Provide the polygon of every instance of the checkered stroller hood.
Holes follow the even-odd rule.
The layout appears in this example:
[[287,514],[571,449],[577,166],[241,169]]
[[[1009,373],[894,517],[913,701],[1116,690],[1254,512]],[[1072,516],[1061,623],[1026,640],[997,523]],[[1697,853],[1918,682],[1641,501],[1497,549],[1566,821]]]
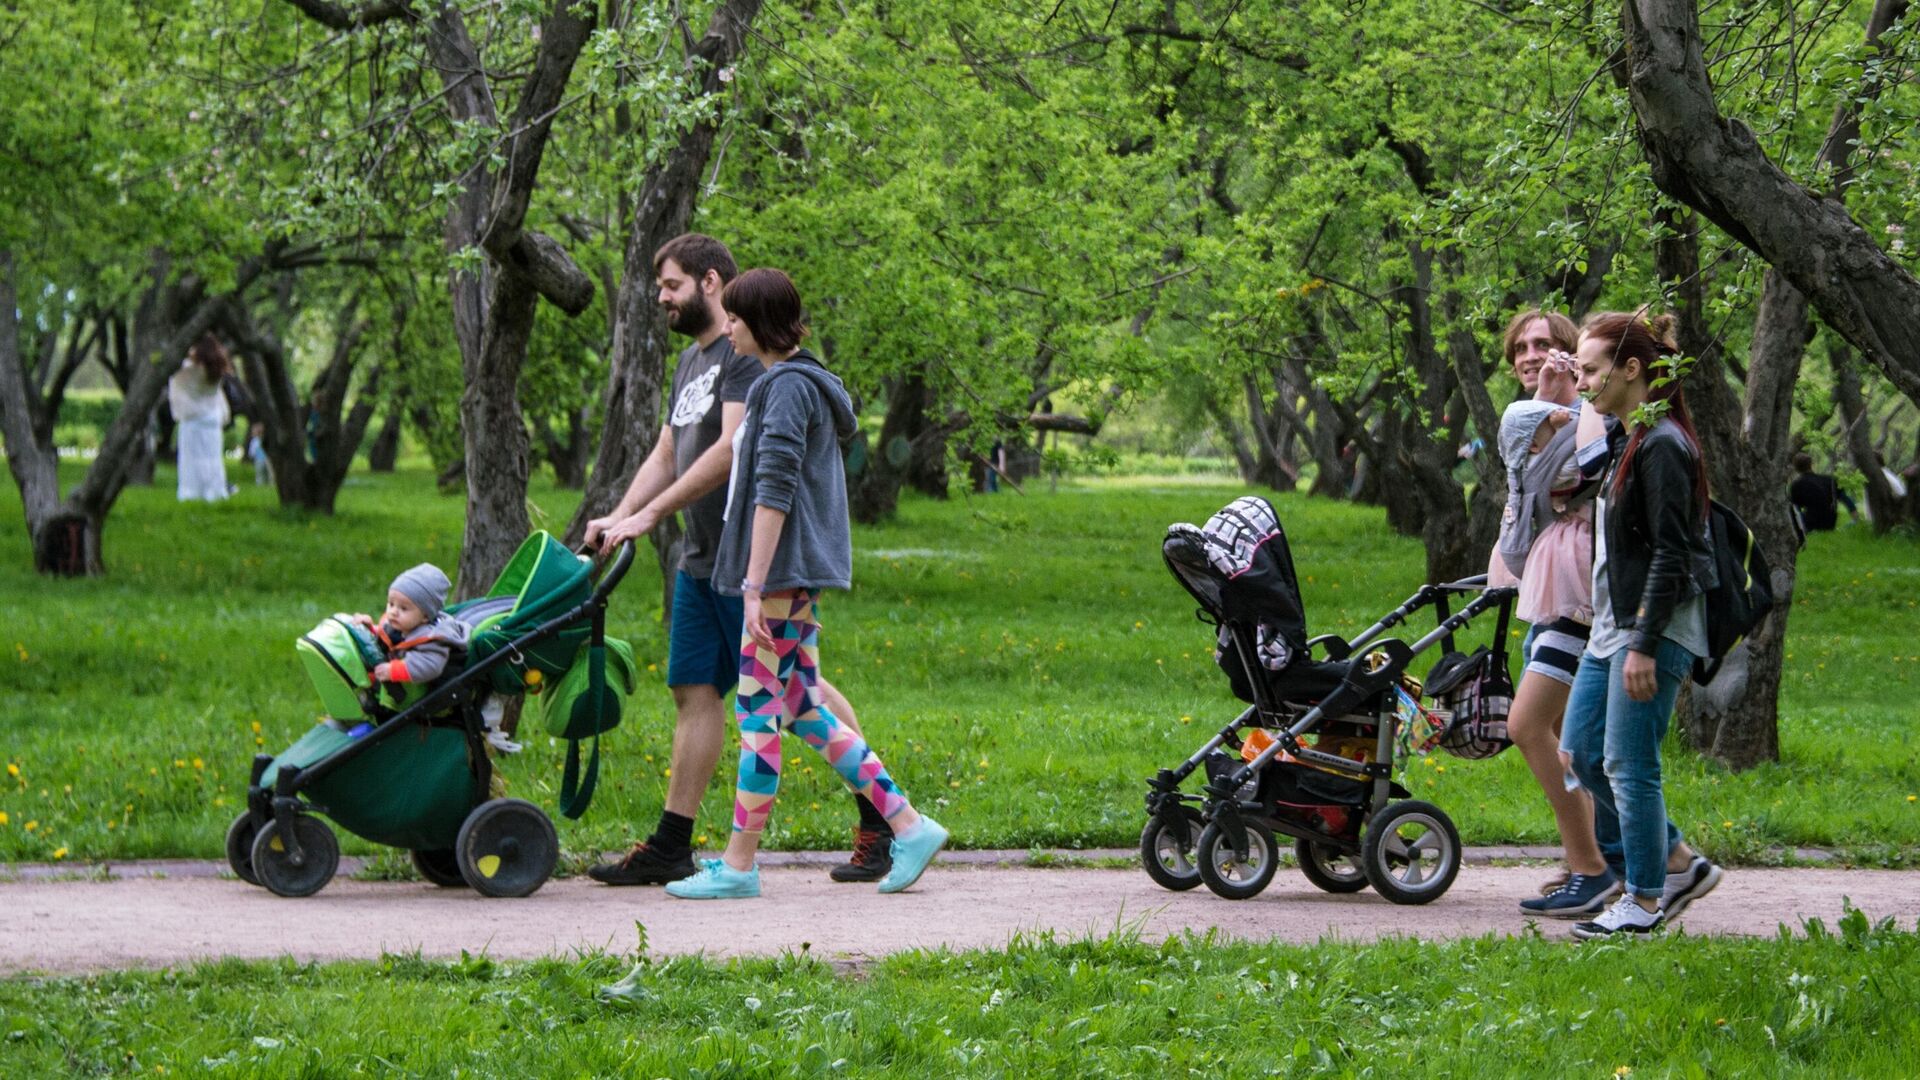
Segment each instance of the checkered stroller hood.
[[[1306,618],[1288,542],[1272,505],[1262,498],[1247,495],[1232,502],[1199,526],[1183,523],[1171,525],[1163,544],[1163,555],[1171,571],[1201,605],[1209,621],[1255,627],[1259,665],[1271,671],[1281,671],[1306,651]],[[1215,659],[1230,676],[1240,676],[1240,665],[1226,626],[1220,626]]]

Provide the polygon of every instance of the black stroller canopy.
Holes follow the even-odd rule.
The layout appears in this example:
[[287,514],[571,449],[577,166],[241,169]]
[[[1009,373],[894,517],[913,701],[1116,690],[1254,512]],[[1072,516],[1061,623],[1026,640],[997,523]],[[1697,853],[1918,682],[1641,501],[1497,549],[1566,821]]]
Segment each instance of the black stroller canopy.
[[1263,498],[1248,496],[1234,500],[1202,525],[1172,524],[1163,543],[1163,555],[1171,571],[1214,620],[1261,627],[1263,652],[1273,638],[1285,643],[1289,656],[1306,650],[1306,617],[1288,541],[1272,505]]

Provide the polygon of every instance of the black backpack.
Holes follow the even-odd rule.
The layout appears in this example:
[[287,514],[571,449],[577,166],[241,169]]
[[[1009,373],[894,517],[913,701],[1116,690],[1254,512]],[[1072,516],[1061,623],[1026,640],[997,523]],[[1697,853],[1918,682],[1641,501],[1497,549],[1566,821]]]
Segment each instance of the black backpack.
[[1705,687],[1714,679],[1726,655],[1764,620],[1775,604],[1770,585],[1770,568],[1752,531],[1734,511],[1719,502],[1709,500],[1709,534],[1718,583],[1705,591],[1706,633],[1709,655],[1695,660],[1692,676],[1694,682]]

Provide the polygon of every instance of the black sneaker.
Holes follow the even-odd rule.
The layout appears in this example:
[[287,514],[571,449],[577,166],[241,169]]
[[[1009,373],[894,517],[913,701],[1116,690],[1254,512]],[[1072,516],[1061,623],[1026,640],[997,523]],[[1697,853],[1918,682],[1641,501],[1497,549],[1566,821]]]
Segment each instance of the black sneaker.
[[833,881],[847,883],[871,882],[880,880],[890,871],[892,864],[889,841],[891,837],[890,833],[855,827],[853,852],[847,862],[830,870],[830,877]]
[[593,866],[587,872],[588,876],[599,882],[616,886],[664,884],[692,876],[697,871],[690,850],[683,851],[676,856],[667,856],[643,841],[637,844],[622,858],[614,862]]
[[1571,930],[1573,936],[1582,940],[1617,937],[1630,939],[1649,936],[1664,924],[1662,913],[1646,911],[1631,894],[1621,895],[1617,902],[1595,920],[1576,923]]
[[1621,883],[1609,870],[1598,875],[1570,874],[1568,882],[1553,893],[1541,897],[1522,900],[1518,903],[1523,914],[1573,919],[1584,918],[1601,912],[1612,897],[1622,891]]
[[1677,919],[1688,905],[1713,890],[1723,876],[1723,870],[1702,856],[1696,855],[1687,869],[1679,873],[1669,873],[1663,893],[1661,908],[1664,919],[1670,921]]

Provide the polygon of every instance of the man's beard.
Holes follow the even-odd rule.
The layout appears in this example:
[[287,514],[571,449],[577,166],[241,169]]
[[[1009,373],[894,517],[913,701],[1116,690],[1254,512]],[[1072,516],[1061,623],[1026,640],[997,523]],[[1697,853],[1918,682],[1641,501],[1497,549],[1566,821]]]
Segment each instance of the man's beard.
[[696,293],[689,305],[677,308],[669,307],[667,311],[667,319],[670,330],[692,337],[697,337],[713,326],[713,319],[710,307],[703,294]]

